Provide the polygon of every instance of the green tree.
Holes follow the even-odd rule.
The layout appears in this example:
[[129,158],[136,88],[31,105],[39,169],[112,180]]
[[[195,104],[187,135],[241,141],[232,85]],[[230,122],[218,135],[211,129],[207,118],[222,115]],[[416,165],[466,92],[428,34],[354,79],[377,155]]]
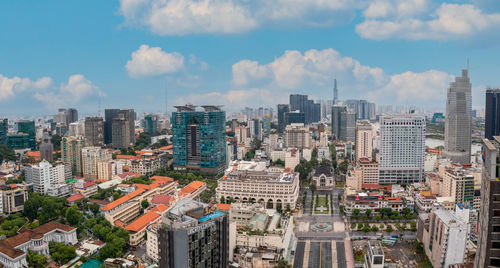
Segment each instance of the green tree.
[[393,232],[393,228],[392,225],[388,224],[386,228],[386,232],[392,233]]
[[349,166],[349,163],[347,159],[343,159],[345,160],[339,164],[338,168],[341,173],[344,174],[346,173]]
[[358,209],[354,209],[352,212],[355,217],[357,218],[360,212],[360,210]]
[[63,243],[55,242],[51,241],[50,243],[49,241],[49,248],[50,254],[52,258],[56,263],[60,264],[64,264],[76,257],[76,251],[74,247],[70,245],[66,245]]
[[225,198],[222,196],[220,199],[220,203],[225,204]]
[[58,151],[62,148],[61,147],[62,136],[61,136],[57,134],[53,134],[51,137],[51,142],[53,145],[53,146],[54,151]]
[[378,232],[379,230],[379,228],[378,227],[374,225],[374,226],[371,227],[371,231],[374,232]]
[[168,140],[165,138],[159,140],[151,146],[152,149],[156,149],[169,145]]
[[371,231],[371,228],[369,226],[365,226],[362,228],[362,232],[366,233]]
[[141,203],[142,208],[146,209],[149,205],[149,204],[148,200],[144,199],[146,200],[142,200]]
[[417,231],[417,226],[415,222],[411,222],[410,225],[410,230],[414,232]]
[[89,206],[90,211],[92,212],[94,216],[97,216],[99,214],[100,210],[100,206],[98,204],[94,203],[90,203]]
[[36,252],[29,250],[28,251],[28,264],[30,268],[42,268],[46,266],[47,262],[47,257],[41,254],[37,254]]
[[135,147],[134,149],[138,151],[143,149],[150,145],[151,143],[151,137],[150,133],[146,132],[141,132],[143,133],[140,133],[138,138],[136,140]]
[[42,202],[42,198],[37,194],[34,194],[27,199],[24,205],[24,207],[23,212],[24,216],[28,217],[31,221],[38,218],[38,211],[41,206]]
[[314,193],[317,189],[316,182],[317,181],[311,180],[310,186],[310,190],[312,191],[313,195]]
[[78,208],[74,205],[72,206],[66,210],[66,215],[65,213],[66,221],[72,226],[74,226],[81,223],[83,221],[83,217],[81,213]]
[[371,212],[371,209],[368,209],[365,211],[365,215],[368,217],[366,218],[370,218],[372,210]]
[[357,230],[361,230],[364,226],[362,223],[358,223],[357,228]]
[[381,216],[380,215],[376,215],[375,218],[375,219],[378,223],[381,219]]
[[276,268],[291,268],[293,267],[289,264],[288,264],[286,260],[282,259],[277,263],[279,264],[273,267]]
[[0,164],[4,162],[2,161],[15,161],[17,158],[13,149],[9,148],[6,144],[0,144]]

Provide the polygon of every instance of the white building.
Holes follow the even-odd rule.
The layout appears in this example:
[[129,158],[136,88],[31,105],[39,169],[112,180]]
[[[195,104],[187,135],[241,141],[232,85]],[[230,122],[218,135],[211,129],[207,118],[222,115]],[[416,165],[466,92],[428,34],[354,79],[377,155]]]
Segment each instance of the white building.
[[66,197],[70,196],[73,192],[73,188],[72,185],[66,184],[60,184],[56,185],[53,185],[48,188],[46,194],[50,196],[59,197]]
[[299,191],[299,179],[298,174],[291,172],[273,172],[267,169],[265,162],[243,161],[232,161],[229,166],[224,175],[218,182],[218,186],[216,189],[217,200],[221,200],[222,197],[227,200],[232,198],[236,201],[265,203],[270,208],[275,208],[280,205],[284,210],[289,205],[291,209],[295,208],[297,202]]
[[406,115],[382,116],[380,124],[380,128],[381,142],[379,156],[379,180],[381,184],[393,184],[419,182],[424,179],[424,163],[425,141],[425,117],[419,115],[410,114]]
[[65,180],[65,168],[64,164],[59,164],[55,166],[43,159],[38,165],[33,165],[25,167],[26,173],[26,181],[33,184],[33,188],[34,192],[45,194],[50,187],[55,185],[64,184]]

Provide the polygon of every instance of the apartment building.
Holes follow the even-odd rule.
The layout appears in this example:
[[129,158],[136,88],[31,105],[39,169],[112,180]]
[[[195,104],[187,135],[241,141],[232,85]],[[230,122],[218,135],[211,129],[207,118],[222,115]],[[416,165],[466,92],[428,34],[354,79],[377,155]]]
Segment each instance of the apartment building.
[[63,184],[65,181],[65,164],[58,164],[54,166],[46,160],[42,160],[41,162],[36,165],[25,166],[26,176],[26,182],[33,184],[33,191],[42,194],[46,194],[49,188],[56,185]]
[[279,204],[283,209],[288,206],[294,210],[297,202],[299,191],[299,178],[298,174],[287,169],[283,172],[273,172],[267,168],[265,162],[245,161],[237,161],[231,162],[223,177],[218,180],[218,186],[216,190],[216,194],[218,201],[222,198],[228,200],[232,198],[236,201],[266,203],[268,208],[276,208]]
[[87,198],[97,193],[98,191],[98,185],[94,182],[88,182],[82,179],[81,179],[76,182],[75,183],[75,191],[81,194],[85,197]]
[[356,123],[356,137],[355,141],[356,145],[356,149],[355,156],[357,162],[361,158],[368,158],[370,161],[372,158],[372,149],[373,151],[372,144],[373,136],[372,132],[373,132],[371,123],[368,121],[360,121]]
[[290,148],[296,148],[300,149],[307,148],[311,148],[312,144],[311,143],[311,137],[309,129],[300,123],[295,123],[286,126],[284,135],[285,139],[285,147]]
[[450,197],[454,200],[455,204],[473,204],[474,200],[474,178],[471,174],[467,174],[462,170],[454,170],[448,167],[444,173],[443,180],[441,187],[441,196],[446,197]]
[[24,209],[24,204],[28,198],[28,191],[26,185],[16,184],[14,185],[9,185],[1,186],[0,190],[1,190],[3,205],[3,213],[8,214],[19,212]]
[[97,179],[99,174],[99,163],[103,161],[108,161],[112,160],[112,155],[110,151],[106,149],[99,147],[83,147],[82,150],[82,165],[83,177],[88,178]]
[[137,246],[144,241],[144,236],[148,227],[153,224],[157,223],[161,220],[161,216],[168,207],[162,204],[155,207],[132,222],[124,227],[125,230],[129,231],[129,240],[128,242],[130,246]]

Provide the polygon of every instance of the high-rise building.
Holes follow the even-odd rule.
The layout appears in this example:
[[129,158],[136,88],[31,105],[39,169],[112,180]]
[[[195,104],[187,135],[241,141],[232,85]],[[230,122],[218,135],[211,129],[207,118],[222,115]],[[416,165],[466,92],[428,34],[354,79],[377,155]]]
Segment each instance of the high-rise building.
[[247,122],[250,130],[250,136],[253,140],[255,138],[261,140],[262,142],[263,134],[263,128],[262,121],[258,119],[253,119]]
[[226,163],[226,155],[225,124],[226,116],[224,111],[217,106],[202,106],[205,111],[196,111],[196,107],[192,105],[186,105],[184,106],[176,106],[177,111],[172,114],[173,146],[173,161],[174,169],[181,170],[187,169],[190,170],[201,170],[202,172],[219,173],[223,171]]
[[284,114],[285,122],[285,128],[287,124],[288,125],[289,125],[293,123],[299,123],[306,124],[306,120],[305,113],[297,111],[290,111],[292,112],[287,112]]
[[8,125],[8,119],[4,118],[5,119],[0,119],[0,144],[7,144]]
[[346,104],[348,108],[356,114],[356,120],[370,120],[375,119],[375,104],[367,101],[365,100],[345,100]]
[[380,184],[393,184],[419,182],[423,179],[424,171],[425,133],[425,129],[426,125],[424,116],[410,114],[406,115],[382,116],[380,123],[379,180]]
[[284,130],[287,123],[285,119],[285,114],[289,112],[289,105],[285,104],[278,104],[278,108],[277,106],[278,112],[278,133],[283,133]]
[[332,108],[332,118],[331,116],[332,123],[331,121],[332,127],[332,134],[338,139],[340,135],[341,123],[341,113],[347,110],[345,106],[335,105]]
[[167,212],[163,219],[162,228],[157,228],[158,254],[160,267],[167,268],[187,267],[191,268],[200,267],[217,267],[224,268],[228,267],[229,241],[229,220],[226,213],[219,211],[211,212],[207,212],[207,205],[187,198],[180,201],[171,209]]
[[85,120],[85,136],[87,140],[89,146],[102,146],[104,143],[104,125],[103,118],[101,117],[86,117]]
[[64,164],[59,164],[55,166],[44,160],[42,160],[38,165],[25,166],[26,174],[26,181],[33,184],[33,191],[37,193],[46,194],[48,189],[52,186],[63,184],[65,180],[65,168]]
[[42,140],[40,144],[39,148],[41,159],[49,161],[53,161],[53,145],[51,141],[51,137],[49,136],[48,132],[44,132],[43,135]]
[[481,184],[481,203],[479,215],[479,234],[477,242],[477,249],[474,267],[500,267],[500,243],[496,242],[500,240],[500,178],[500,136],[494,136],[493,140],[483,139],[483,159],[484,163]]
[[356,141],[355,145],[356,154],[355,152],[356,158],[356,162],[361,158],[366,158],[370,160],[372,159],[372,144],[373,134],[372,125],[367,121],[358,121],[356,124]]
[[28,136],[26,137],[28,144],[29,148],[30,148],[35,151],[36,147],[36,132],[35,125],[34,121],[26,120],[22,120],[17,122],[17,130],[18,134],[27,134]]
[[443,155],[454,162],[465,163],[470,163],[471,147],[471,134],[472,122],[471,107],[472,103],[471,94],[471,84],[468,75],[468,70],[462,70],[462,77],[456,77],[454,82],[451,82],[447,92],[445,127],[445,148]]
[[295,124],[287,125],[285,129],[285,146],[288,148],[299,148],[297,149],[311,148],[311,137],[309,129],[306,127],[304,127],[304,124],[298,123],[299,124]]
[[99,174],[98,169],[99,163],[104,161],[108,161],[112,160],[112,156],[109,151],[100,147],[83,147],[82,150],[82,173],[85,178],[90,178],[97,179]]
[[63,137],[61,143],[61,156],[62,162],[66,165],[70,165],[72,173],[74,175],[82,176],[83,171],[82,168],[82,150],[86,145],[86,139],[83,137],[78,137],[71,136],[67,137]]
[[135,115],[133,109],[123,109],[125,110],[120,110],[116,112],[116,117],[111,119],[111,138],[112,147],[118,149],[123,148],[127,148],[131,146],[135,143],[135,125],[134,121]]
[[321,121],[321,105],[318,103],[316,103],[312,100],[308,100],[308,95],[292,94],[290,96],[290,111],[299,111],[305,114],[305,124]]
[[76,109],[72,108],[68,108],[67,110],[66,108],[66,124],[68,125],[74,122],[77,122],[78,120],[78,111]]
[[112,123],[113,119],[118,117],[118,112],[121,110],[119,109],[105,109],[105,113],[104,132],[104,143],[106,144],[110,144],[112,141]]
[[493,139],[493,136],[497,136],[500,135],[500,89],[492,89],[488,88],[486,91],[486,96],[485,119],[485,137],[488,139]]
[[149,114],[144,117],[144,121],[143,128],[144,126],[144,131],[149,133],[151,136],[155,136],[159,135],[158,122],[159,120],[158,115]]
[[340,122],[340,134],[338,138],[339,140],[346,141],[350,141],[354,142],[355,140],[356,117],[355,113],[352,112],[348,110],[345,110],[345,111],[341,113]]
[[468,174],[463,170],[457,170],[450,168],[445,170],[441,187],[441,196],[446,197],[452,197],[455,204],[468,204],[473,205],[474,197],[474,177],[472,174]]

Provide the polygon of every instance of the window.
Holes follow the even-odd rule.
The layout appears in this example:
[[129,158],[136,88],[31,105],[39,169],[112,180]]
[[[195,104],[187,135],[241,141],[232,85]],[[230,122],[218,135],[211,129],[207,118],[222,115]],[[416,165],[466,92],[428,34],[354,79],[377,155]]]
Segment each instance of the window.
[[493,241],[492,244],[492,248],[496,249],[500,249],[500,241]]
[[491,226],[493,227],[493,231],[491,232],[500,232],[500,226],[498,225],[493,225],[495,226]]
[[495,258],[491,258],[490,261],[490,265],[493,266],[500,266],[500,259]]
[[492,216],[496,217],[500,217],[500,210],[494,210],[494,215]]

